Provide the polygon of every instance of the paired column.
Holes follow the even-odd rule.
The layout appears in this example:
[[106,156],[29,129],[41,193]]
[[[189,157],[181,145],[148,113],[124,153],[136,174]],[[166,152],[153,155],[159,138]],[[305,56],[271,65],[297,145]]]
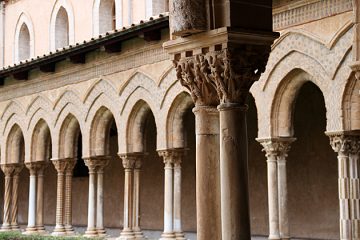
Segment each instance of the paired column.
[[257,139],[265,149],[262,150],[266,152],[267,162],[268,191],[269,217],[269,239],[289,239],[288,213],[287,204],[288,197],[287,194],[286,162],[287,154],[290,148],[290,144],[296,140],[293,138],[273,138],[269,139]]
[[66,167],[66,161],[67,160],[64,159],[60,160],[52,160],[53,165],[54,164],[55,168],[57,171],[57,192],[56,213],[56,225],[54,230],[55,231],[51,234],[57,236],[65,235],[66,233],[64,225],[64,174]]
[[76,162],[76,159],[68,159],[66,164],[65,175],[65,193],[64,214],[64,227],[67,234],[68,235],[74,234],[75,233],[72,225],[72,184],[73,170],[75,166]]
[[327,133],[330,138],[330,143],[334,151],[338,153],[338,173],[339,195],[340,219],[340,239],[360,239],[360,197],[359,174],[359,167],[360,135],[353,132],[343,132],[341,133]]
[[[109,163],[109,157],[105,156],[98,156],[92,157],[84,160],[86,165],[89,169],[89,189],[88,212],[88,225],[85,234],[86,237],[104,236],[105,232],[103,224],[103,170],[105,166]],[[97,172],[100,171],[100,174]],[[98,182],[98,184],[95,183]]]

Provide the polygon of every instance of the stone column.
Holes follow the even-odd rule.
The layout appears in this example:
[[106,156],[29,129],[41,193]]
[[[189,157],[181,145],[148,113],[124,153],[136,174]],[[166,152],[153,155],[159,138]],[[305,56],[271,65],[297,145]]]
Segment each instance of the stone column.
[[23,168],[23,164],[15,164],[14,169],[13,175],[12,190],[12,203],[11,222],[11,229],[14,230],[19,230],[18,221],[18,193],[19,179],[19,175]]
[[143,153],[132,153],[135,159],[134,168],[134,178],[133,191],[133,219],[132,217],[133,223],[133,230],[135,237],[135,239],[140,240],[145,239],[140,227],[140,177],[142,162],[144,155]]
[[75,166],[76,163],[76,159],[68,159],[66,164],[65,175],[65,193],[64,214],[64,222],[66,234],[69,235],[74,234],[74,230],[72,226],[72,184],[73,170]]
[[135,239],[135,235],[132,228],[132,210],[133,212],[132,203],[132,198],[133,190],[132,192],[133,185],[132,187],[133,175],[133,170],[135,162],[136,159],[130,154],[123,154],[119,155],[122,160],[122,163],[125,170],[124,192],[124,214],[123,229],[118,239],[121,240]]
[[178,149],[178,157],[174,159],[174,224],[173,222],[175,236],[177,240],[186,240],[186,239],[182,230],[181,209],[181,203],[182,197],[181,199],[182,181],[181,164],[184,153],[184,149]]
[[103,204],[103,178],[104,168],[108,165],[109,161],[108,157],[103,159],[97,159],[98,163],[99,162],[97,170],[97,203],[96,210],[97,208],[96,219],[96,225],[97,233],[99,237],[103,237],[106,236],[106,232],[104,227],[103,218],[104,220],[103,211],[104,213]]
[[290,147],[290,144],[296,139],[292,138],[272,138],[270,139],[257,139],[261,144],[264,148],[263,151],[265,151],[267,159],[268,183],[268,192],[269,214],[269,239],[289,239],[288,224],[287,206],[286,161],[287,153]]
[[12,175],[14,171],[14,166],[10,164],[5,164],[0,166],[2,167],[1,168],[4,173],[5,177],[5,181],[4,198],[4,212],[3,223],[1,229],[3,231],[7,231],[11,230],[11,218],[10,214],[11,208],[11,185]]
[[164,231],[162,235],[161,236],[161,240],[174,239],[175,239],[175,236],[173,228],[173,168],[174,158],[175,152],[170,150],[161,150],[163,151],[159,151],[159,154],[163,159],[165,165],[164,170],[165,168],[165,176],[164,183],[165,181],[164,196]]
[[36,224],[37,232],[40,233],[45,233],[45,229],[43,221],[44,211],[44,171],[47,164],[44,160],[43,162],[38,162],[39,166],[37,172],[37,193],[36,198],[37,196],[36,216]]
[[359,170],[357,166],[358,155],[359,153],[360,141],[360,137],[350,132],[340,132],[338,133],[327,133],[330,138],[330,143],[334,151],[338,153],[338,175],[340,218],[340,239],[344,240],[347,239],[359,239],[359,212],[360,208],[359,197]]
[[178,80],[191,92],[191,96],[195,103],[195,107],[193,111],[195,115],[196,135],[196,197],[197,219],[197,240],[221,239],[221,223],[220,200],[220,164],[219,160],[220,156],[219,140],[219,113],[215,106],[219,103],[216,90],[208,79],[208,73],[203,73],[202,70],[206,70],[207,63],[204,55],[198,55],[179,59],[174,60]]
[[57,171],[57,192],[56,213],[56,225],[52,235],[59,236],[64,235],[66,234],[64,224],[64,174],[66,166],[66,162],[65,158],[60,160],[52,160],[53,165],[54,164],[55,168]]
[[29,170],[30,174],[29,189],[29,200],[28,221],[28,225],[24,234],[33,234],[37,233],[36,222],[36,172],[37,174],[38,165],[34,162],[27,162],[29,163],[25,163],[25,165]]
[[88,210],[88,225],[85,234],[86,237],[96,237],[97,235],[97,231],[95,225],[95,221],[96,201],[95,197],[96,187],[96,176],[97,164],[96,160],[90,159],[84,159],[85,163],[89,170],[89,189]]

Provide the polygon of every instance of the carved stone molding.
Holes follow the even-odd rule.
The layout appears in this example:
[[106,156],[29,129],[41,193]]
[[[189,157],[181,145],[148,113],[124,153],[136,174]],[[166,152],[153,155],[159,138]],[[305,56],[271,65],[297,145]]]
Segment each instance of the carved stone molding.
[[215,51],[211,51],[206,53],[202,53],[192,56],[176,59],[173,61],[176,69],[177,77],[181,84],[187,88],[191,93],[194,102],[198,105],[216,105],[219,103],[236,103],[245,104],[247,95],[252,84],[260,78],[261,73],[265,71],[267,61],[270,51],[270,46],[264,45],[253,45],[245,44],[243,45],[237,45],[236,48],[230,48],[218,49],[222,46],[215,47]]
[[347,133],[345,132],[341,133],[327,133],[330,139],[330,144],[334,151],[338,153],[347,154],[358,154],[360,151],[360,134],[356,133],[350,133],[352,132]]
[[289,153],[291,143],[292,143],[297,139],[295,138],[271,138],[269,139],[257,139],[257,140],[263,147],[262,152],[263,150],[266,154],[266,158],[272,157],[276,158],[281,157],[286,158],[287,156],[288,151]]

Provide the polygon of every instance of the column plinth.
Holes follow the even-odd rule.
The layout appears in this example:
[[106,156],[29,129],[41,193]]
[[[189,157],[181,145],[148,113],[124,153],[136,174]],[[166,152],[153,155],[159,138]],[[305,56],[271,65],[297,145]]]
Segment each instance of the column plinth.
[[135,235],[132,226],[133,209],[132,205],[133,193],[132,188],[133,190],[133,171],[136,158],[130,154],[123,154],[119,155],[122,160],[122,163],[125,170],[124,193],[124,216],[123,229],[120,234],[120,236],[117,240],[126,240],[135,239]]

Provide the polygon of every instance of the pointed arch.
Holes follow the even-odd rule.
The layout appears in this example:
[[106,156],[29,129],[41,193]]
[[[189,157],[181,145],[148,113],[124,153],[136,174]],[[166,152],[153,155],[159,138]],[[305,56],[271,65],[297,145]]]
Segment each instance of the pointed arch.
[[78,150],[78,140],[81,133],[81,130],[79,122],[73,114],[69,113],[62,123],[59,133],[58,141],[59,147],[59,159],[72,158],[76,158]]
[[45,120],[41,118],[36,124],[31,133],[30,154],[30,160],[31,162],[40,161],[46,161],[50,159],[52,154],[51,153],[51,142],[52,140],[49,126]]
[[58,48],[67,46],[75,43],[75,22],[73,8],[68,0],[57,0],[52,11],[50,23],[50,51],[54,51]]
[[122,0],[94,0],[93,9],[93,36],[97,36],[106,32],[123,27],[122,20]]
[[6,143],[5,147],[6,149],[4,163],[20,163],[24,162],[25,152],[24,136],[22,131],[19,125],[18,124],[14,124],[11,129],[6,139]]
[[31,19],[27,14],[23,13],[20,16],[16,25],[14,40],[14,62],[17,63],[23,60],[29,59],[33,57],[34,57],[34,51],[35,53],[34,45],[35,47],[34,40],[34,29],[33,24]]

